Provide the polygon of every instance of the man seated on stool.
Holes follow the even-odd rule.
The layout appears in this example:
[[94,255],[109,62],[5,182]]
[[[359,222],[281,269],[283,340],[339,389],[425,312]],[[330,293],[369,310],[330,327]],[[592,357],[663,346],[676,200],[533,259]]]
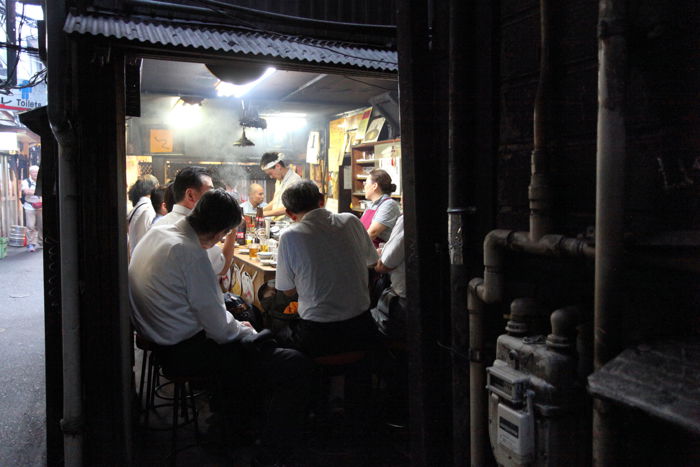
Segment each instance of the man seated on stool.
[[248,200],[242,203],[241,207],[243,210],[244,215],[251,215],[255,216],[257,212],[257,208],[265,208],[267,204],[264,200],[265,194],[264,189],[261,185],[256,183],[252,183],[249,188],[248,193]]
[[227,310],[206,252],[241,222],[241,210],[234,197],[218,188],[204,193],[190,214],[174,223],[150,230],[134,250],[129,267],[129,296],[134,326],[142,336],[160,346],[155,352],[168,375],[214,375],[222,378],[226,395],[232,398],[230,406],[250,404],[254,394],[266,391],[270,401],[266,408],[263,433],[263,455],[270,455],[270,463],[284,457],[300,439],[306,398],[308,393],[311,364],[302,354],[293,350],[276,348],[272,339],[263,343],[248,322],[237,322]]
[[[156,222],[155,226],[171,225],[189,214],[203,194],[212,189],[214,185],[211,174],[206,168],[194,166],[188,166],[178,172],[172,185],[172,189],[175,203],[171,211]],[[214,271],[219,277],[220,282],[224,279],[228,273],[232,262],[235,243],[235,235],[230,235],[226,237],[223,250],[217,245],[206,251]]]
[[323,198],[317,186],[310,180],[301,180],[284,191],[282,198],[288,216],[295,222],[282,235],[279,242],[276,277],[276,288],[291,297],[298,292],[299,300],[298,312],[301,319],[293,321],[277,333],[279,345],[296,348],[310,356],[319,356],[366,349],[373,345],[377,336],[376,326],[368,310],[370,303],[368,287],[368,268],[376,264],[378,255],[366,231],[357,217],[349,213],[335,214],[323,208]]

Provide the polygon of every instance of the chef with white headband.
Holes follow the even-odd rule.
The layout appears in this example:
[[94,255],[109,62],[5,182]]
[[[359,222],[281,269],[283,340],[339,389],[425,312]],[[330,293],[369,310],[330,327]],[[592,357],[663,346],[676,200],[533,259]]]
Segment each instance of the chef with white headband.
[[272,200],[263,210],[263,216],[272,216],[274,221],[283,220],[286,216],[285,208],[282,202],[282,194],[288,187],[301,180],[301,177],[288,167],[284,160],[284,154],[273,151],[263,154],[260,163],[261,169],[271,178],[276,180],[274,196]]

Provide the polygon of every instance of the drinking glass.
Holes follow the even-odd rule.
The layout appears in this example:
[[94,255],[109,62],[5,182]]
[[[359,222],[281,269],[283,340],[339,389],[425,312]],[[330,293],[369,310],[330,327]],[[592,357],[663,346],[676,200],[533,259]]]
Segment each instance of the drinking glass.
[[252,259],[257,258],[257,254],[260,244],[255,243],[251,243],[249,246],[249,257]]

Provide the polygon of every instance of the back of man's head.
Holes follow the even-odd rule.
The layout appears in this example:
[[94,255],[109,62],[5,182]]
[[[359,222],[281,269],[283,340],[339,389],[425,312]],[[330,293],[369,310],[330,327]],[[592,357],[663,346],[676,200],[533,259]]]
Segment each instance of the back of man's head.
[[282,200],[283,204],[288,211],[292,213],[304,213],[320,207],[320,202],[324,199],[315,183],[310,180],[302,180],[295,183],[285,190],[282,195]]
[[192,166],[188,166],[179,171],[172,185],[175,204],[179,203],[184,199],[187,189],[192,188],[196,190],[200,190],[203,183],[201,177],[206,176],[211,177],[211,173],[206,169],[202,167]]
[[139,176],[132,186],[128,189],[128,197],[134,207],[136,205],[141,197],[149,195],[158,185],[158,181],[156,177],[149,174]]
[[192,211],[187,217],[190,224],[197,234],[204,235],[217,233],[226,230],[232,229],[238,226],[242,219],[242,211],[234,197],[222,189],[214,189],[206,192],[199,200]]

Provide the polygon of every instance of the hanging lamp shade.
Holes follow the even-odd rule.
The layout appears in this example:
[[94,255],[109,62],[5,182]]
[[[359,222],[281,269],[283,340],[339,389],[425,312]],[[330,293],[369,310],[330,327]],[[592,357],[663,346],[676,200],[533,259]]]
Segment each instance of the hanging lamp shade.
[[233,143],[233,145],[239,147],[253,146],[256,144],[250,140],[246,137],[245,128],[246,127],[243,127],[241,136],[237,141]]

